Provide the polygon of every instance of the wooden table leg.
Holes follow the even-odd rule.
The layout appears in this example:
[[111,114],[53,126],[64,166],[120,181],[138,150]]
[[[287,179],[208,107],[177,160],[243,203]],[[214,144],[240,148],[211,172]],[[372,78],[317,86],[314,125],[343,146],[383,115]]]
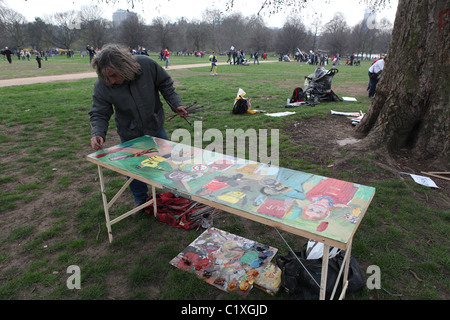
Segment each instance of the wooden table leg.
[[348,247],[344,258],[344,262],[343,262],[345,266],[344,268],[343,283],[344,284],[343,287],[341,294],[339,298],[341,300],[345,298],[346,291],[348,286],[348,280],[349,266],[351,255],[352,244],[351,241]]
[[155,218],[157,214],[157,206],[156,195],[156,191],[154,186],[152,186],[152,195],[153,201],[154,211],[153,209],[154,213]]
[[157,213],[156,192],[156,188],[152,185],[152,193],[153,199],[146,202],[119,216],[112,220],[110,219],[110,215],[109,210],[123,192],[127,189],[130,184],[134,179],[132,178],[128,178],[125,184],[121,188],[114,196],[109,202],[106,195],[106,189],[103,175],[102,171],[102,167],[98,164],[98,170],[102,197],[104,209],[107,230],[110,244],[113,240],[112,230],[111,226],[138,211],[145,208],[153,203],[154,208],[154,212],[155,218]]
[[326,294],[326,289],[328,270],[329,250],[330,246],[326,244],[325,243],[323,249],[322,264],[321,279],[320,294],[319,299],[321,300],[325,300]]
[[110,244],[111,243],[113,239],[111,225],[109,213],[109,208],[107,199],[106,195],[106,191],[104,181],[102,170],[102,166],[98,165],[98,171],[101,189],[102,201],[103,201],[104,211],[106,221],[106,225],[109,239]]
[[341,290],[341,294],[339,298],[341,300],[345,297],[345,293],[347,289],[348,285],[348,281],[349,263],[351,256],[351,242],[350,242],[344,256],[343,261],[338,274],[337,276],[336,283],[333,289],[330,299],[334,299],[335,294],[338,287],[339,286],[342,273],[343,273],[343,279],[342,283],[344,284]]

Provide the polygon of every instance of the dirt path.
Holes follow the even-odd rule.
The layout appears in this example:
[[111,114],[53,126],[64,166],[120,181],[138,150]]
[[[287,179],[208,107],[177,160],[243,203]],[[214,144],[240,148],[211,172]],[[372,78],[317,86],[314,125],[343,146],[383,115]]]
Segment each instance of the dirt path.
[[74,81],[87,78],[92,78],[97,76],[95,72],[81,72],[79,73],[74,73],[55,75],[39,76],[35,77],[21,78],[10,79],[4,80],[0,80],[0,87],[16,86],[21,85],[27,85],[41,83],[45,83],[65,81]]
[[[67,81],[76,81],[82,79],[92,78],[96,78],[97,74],[93,71],[91,72],[83,72],[63,74],[32,77],[0,80],[0,87],[5,87],[23,85],[28,85],[32,84],[45,83]],[[179,65],[169,66],[168,70],[174,70],[188,68],[208,67],[208,62],[199,64],[195,64]],[[277,62],[272,60],[270,61],[260,61],[260,63],[266,63]],[[222,62],[217,65],[226,65],[226,62]]]

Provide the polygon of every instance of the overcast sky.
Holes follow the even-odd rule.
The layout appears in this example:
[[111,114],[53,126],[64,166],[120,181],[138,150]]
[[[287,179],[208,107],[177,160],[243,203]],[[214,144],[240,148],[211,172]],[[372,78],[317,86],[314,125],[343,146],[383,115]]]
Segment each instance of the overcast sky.
[[[47,15],[72,10],[78,10],[84,5],[97,4],[102,10],[104,19],[112,20],[112,13],[119,9],[127,9],[135,12],[144,18],[149,25],[154,17],[168,17],[173,23],[182,16],[189,20],[195,19],[202,20],[202,14],[207,9],[221,9],[226,15],[224,0],[143,0],[135,4],[134,8],[125,0],[109,0],[107,5],[104,0],[4,0],[6,6],[22,14],[30,22],[34,21],[35,16],[43,18]],[[304,10],[302,16],[303,22],[313,21],[316,16],[322,19],[322,25],[330,21],[336,12],[342,12],[351,27],[362,20],[367,7],[362,0],[311,0],[308,9]],[[249,16],[258,12],[263,0],[240,0],[235,2],[233,12],[240,12],[245,16]],[[377,19],[386,18],[394,23],[398,0],[391,0],[391,5],[385,9],[377,13]],[[272,27],[282,27],[288,14],[284,12],[270,17],[262,11],[264,20]]]

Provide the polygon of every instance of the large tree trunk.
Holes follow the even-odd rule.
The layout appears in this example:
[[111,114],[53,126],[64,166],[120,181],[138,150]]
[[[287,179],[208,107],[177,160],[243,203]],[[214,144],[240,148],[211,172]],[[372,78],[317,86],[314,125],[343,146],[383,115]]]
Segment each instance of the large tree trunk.
[[445,165],[448,172],[450,141],[450,55],[450,0],[423,0],[417,1],[399,0],[394,29],[382,78],[378,84],[375,97],[366,115],[358,126],[357,131],[366,135],[365,140],[373,146],[380,146],[390,153],[394,153],[402,149],[410,149],[413,156],[422,159],[433,159]]

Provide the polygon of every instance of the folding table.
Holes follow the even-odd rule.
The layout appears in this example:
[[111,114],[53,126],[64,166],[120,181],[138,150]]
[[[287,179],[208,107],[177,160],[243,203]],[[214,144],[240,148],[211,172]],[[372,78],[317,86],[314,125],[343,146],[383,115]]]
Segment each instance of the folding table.
[[[330,247],[336,247],[345,251],[344,261],[338,279],[343,275],[343,288],[340,298],[345,296],[353,236],[366,212],[375,193],[375,188],[367,186],[243,159],[170,141],[149,136],[144,136],[88,155],[87,160],[97,165],[108,234],[110,243],[113,239],[111,226],[146,206],[153,205],[155,214],[157,210],[155,192],[155,187],[175,194],[278,229],[319,242],[324,244],[320,293],[320,299],[325,299],[325,292],[328,268],[328,259]],[[126,190],[133,179],[141,180],[151,186],[153,198],[145,203],[111,220],[110,209],[122,193]],[[104,179],[102,171],[104,167],[128,177],[123,186],[111,200],[107,199]],[[335,296],[338,280],[331,296]]]

